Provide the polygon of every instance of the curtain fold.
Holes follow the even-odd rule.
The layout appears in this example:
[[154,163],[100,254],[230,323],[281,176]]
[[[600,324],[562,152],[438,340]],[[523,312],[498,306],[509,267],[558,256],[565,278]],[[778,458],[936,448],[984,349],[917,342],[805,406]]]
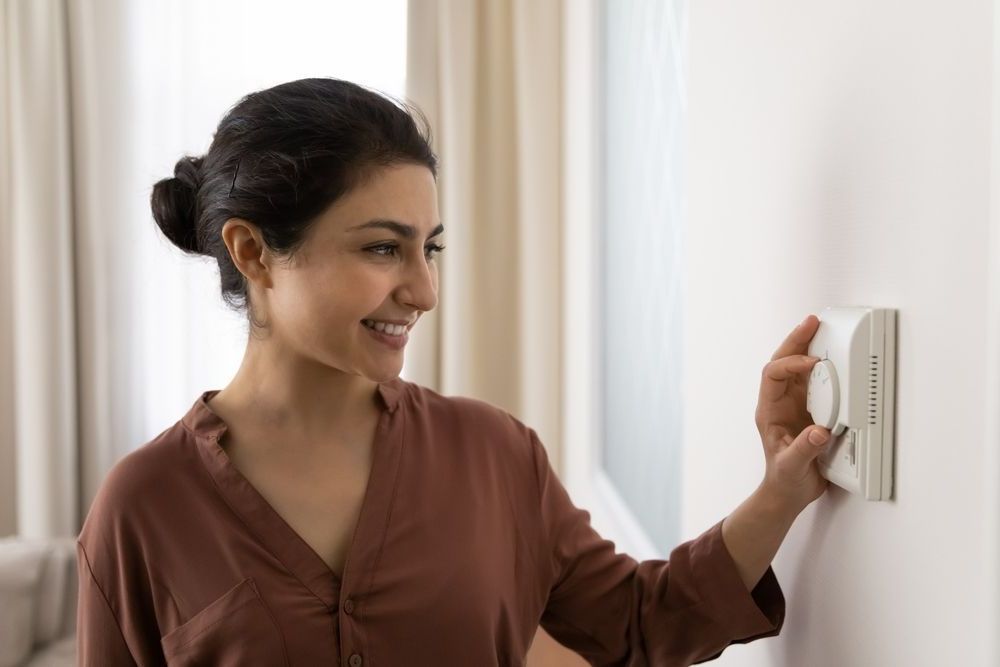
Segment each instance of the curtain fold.
[[128,49],[129,0],[65,0],[67,9],[73,162],[73,225],[75,232],[75,285],[78,395],[76,437],[79,485],[77,521],[73,533],[77,533],[92,500],[109,468],[123,455],[142,443],[146,435],[139,406],[151,382],[139,355],[134,311],[139,303],[137,284],[149,279],[137,251],[148,216],[147,209],[133,209],[133,194],[139,189],[135,153],[136,135],[130,114],[131,100],[135,97],[128,68],[135,67],[133,52]]
[[440,263],[439,307],[421,321],[430,320],[414,336],[408,376],[445,394],[473,396],[501,406],[536,429],[556,466],[561,465],[561,238],[561,3],[523,0],[409,0],[407,97],[427,114],[434,134],[434,148],[440,159],[439,182],[440,209],[449,248]]
[[5,117],[5,198],[2,206],[10,280],[4,283],[7,330],[10,372],[3,374],[6,392],[13,396],[11,419],[5,420],[2,437],[6,452],[16,460],[16,531],[31,538],[73,534],[78,516],[75,314],[74,250],[69,78],[65,4],[59,0],[42,0],[38,2],[4,2],[3,14],[6,72],[4,97]]
[[[0,173],[0,536],[16,533],[16,460],[14,446],[14,382],[13,372],[14,356],[13,348],[11,247],[12,243],[12,224],[10,216],[11,188],[10,169],[5,166]],[[8,68],[8,57],[11,29],[11,12],[5,0],[0,5],[0,164],[10,165],[10,98]]]
[[0,284],[0,488],[3,492],[0,533],[32,537],[76,536],[92,497],[110,466],[134,445],[134,382],[129,379],[131,340],[122,296],[135,276],[129,271],[132,221],[122,207],[122,183],[115,175],[127,173],[128,136],[116,111],[126,97],[123,50],[127,16],[123,0],[2,0],[0,7],[0,59],[3,65],[0,86],[0,162],[5,168],[0,178],[0,263],[7,274]]

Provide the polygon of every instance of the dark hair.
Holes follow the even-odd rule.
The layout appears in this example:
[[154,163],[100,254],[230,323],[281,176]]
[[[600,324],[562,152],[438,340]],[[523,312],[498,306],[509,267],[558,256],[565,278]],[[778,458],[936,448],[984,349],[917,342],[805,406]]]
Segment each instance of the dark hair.
[[[222,299],[236,311],[248,310],[251,325],[263,326],[254,317],[245,278],[235,266],[220,233],[225,221],[236,216],[257,225],[267,246],[278,255],[289,259],[301,246],[312,221],[338,199],[369,180],[382,167],[405,163],[424,165],[437,177],[437,159],[431,148],[429,123],[417,107],[348,81],[331,78],[309,78],[285,83],[244,96],[221,120],[206,155],[200,157],[184,156],[175,164],[174,177],[161,180],[153,186],[151,197],[152,214],[163,233],[186,253],[213,257],[219,265]],[[410,112],[415,112],[423,122],[424,133],[419,130]]]

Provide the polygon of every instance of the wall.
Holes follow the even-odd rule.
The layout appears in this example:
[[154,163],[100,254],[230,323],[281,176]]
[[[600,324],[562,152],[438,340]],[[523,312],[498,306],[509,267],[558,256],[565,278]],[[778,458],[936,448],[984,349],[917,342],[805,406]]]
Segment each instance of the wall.
[[839,667],[990,665],[989,640],[997,625],[992,593],[993,514],[982,510],[996,494],[995,456],[987,450],[987,364],[993,8],[989,2],[901,2],[846,0],[839,3],[702,0],[689,4],[688,227],[685,400],[684,534],[692,536],[732,510],[757,486],[765,461],[753,419],[761,370],[785,335],[806,315],[830,305],[872,305],[899,308],[895,494],[891,502],[873,503],[834,487],[799,516],[773,564],[789,605],[781,637],[727,649],[718,665]]

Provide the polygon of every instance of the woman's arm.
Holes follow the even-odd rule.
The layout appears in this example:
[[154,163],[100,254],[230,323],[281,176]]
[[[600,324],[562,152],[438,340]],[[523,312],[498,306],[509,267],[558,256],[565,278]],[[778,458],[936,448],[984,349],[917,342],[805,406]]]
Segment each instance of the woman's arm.
[[137,664],[128,647],[119,621],[113,612],[106,596],[93,577],[88,557],[81,543],[77,542],[79,589],[76,630],[77,644],[77,664],[81,667],[133,667]]
[[831,435],[827,429],[814,424],[806,406],[806,393],[809,374],[818,359],[807,356],[808,346],[818,328],[819,320],[810,314],[784,340],[763,370],[755,419],[764,449],[766,461],[765,477],[756,491],[724,520],[722,528],[723,540],[748,588],[752,590],[766,571],[795,519],[801,511],[825,492],[828,482],[820,475],[816,460]]
[[748,590],[753,590],[767,570],[798,513],[779,500],[769,496],[765,487],[761,486],[723,521],[722,530],[723,540]]

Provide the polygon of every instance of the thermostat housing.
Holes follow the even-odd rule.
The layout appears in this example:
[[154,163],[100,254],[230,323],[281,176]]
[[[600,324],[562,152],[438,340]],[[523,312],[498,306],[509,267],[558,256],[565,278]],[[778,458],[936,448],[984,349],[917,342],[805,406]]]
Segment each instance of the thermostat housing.
[[807,392],[807,408],[815,423],[829,429],[832,436],[817,460],[821,475],[844,489],[863,495],[867,500],[886,500],[891,499],[893,484],[895,380],[896,358],[896,309],[860,307],[827,307],[819,316],[820,324],[808,348],[808,354],[819,358],[810,375]]

